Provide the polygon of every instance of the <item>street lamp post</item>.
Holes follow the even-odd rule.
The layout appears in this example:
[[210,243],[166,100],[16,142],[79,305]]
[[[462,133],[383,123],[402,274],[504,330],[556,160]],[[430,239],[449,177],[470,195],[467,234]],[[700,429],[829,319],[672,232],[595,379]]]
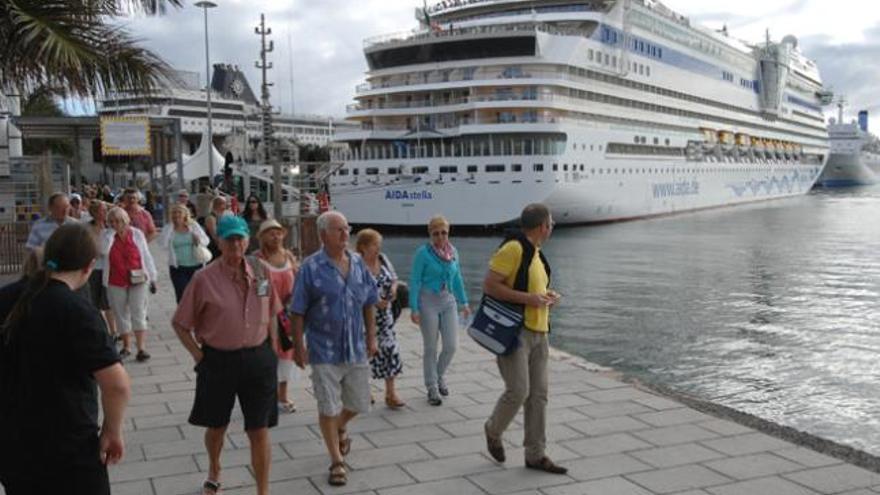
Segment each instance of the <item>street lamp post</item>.
[[204,24],[206,76],[207,117],[208,164],[209,172],[209,186],[213,188],[214,173],[213,154],[212,114],[211,98],[210,63],[208,35],[208,19],[207,12],[209,8],[217,7],[216,3],[209,1],[203,0],[195,3],[195,6],[203,9],[204,13]]

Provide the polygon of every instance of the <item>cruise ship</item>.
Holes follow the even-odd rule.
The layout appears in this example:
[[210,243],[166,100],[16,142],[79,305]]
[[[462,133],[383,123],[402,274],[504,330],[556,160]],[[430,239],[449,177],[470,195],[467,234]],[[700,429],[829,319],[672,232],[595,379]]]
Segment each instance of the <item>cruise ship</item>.
[[830,155],[826,166],[818,181],[818,185],[829,188],[873,185],[880,182],[880,139],[870,133],[868,129],[868,111],[860,111],[858,121],[849,123],[844,122],[842,105],[837,121],[832,120],[829,130],[830,136]]
[[347,114],[360,128],[337,132],[335,140],[349,144],[341,166],[330,178],[331,201],[352,223],[395,226],[423,226],[432,215],[444,214],[453,225],[486,226],[514,222],[525,204],[538,201],[548,204],[557,223],[572,224],[623,220],[800,195],[812,189],[830,154],[823,109],[833,97],[824,87],[817,66],[800,52],[795,36],[747,44],[722,31],[703,28],[654,0],[448,0],[416,10],[417,28],[407,33],[379,36],[363,42],[368,71]]

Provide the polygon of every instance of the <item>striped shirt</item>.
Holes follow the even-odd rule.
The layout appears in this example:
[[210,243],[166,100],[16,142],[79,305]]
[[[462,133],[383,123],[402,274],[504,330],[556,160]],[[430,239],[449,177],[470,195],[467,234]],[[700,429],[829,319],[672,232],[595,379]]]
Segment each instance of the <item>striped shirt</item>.
[[55,230],[61,225],[78,223],[77,219],[68,216],[60,225],[54,218],[48,216],[38,220],[33,224],[26,243],[26,248],[31,250],[43,246]]

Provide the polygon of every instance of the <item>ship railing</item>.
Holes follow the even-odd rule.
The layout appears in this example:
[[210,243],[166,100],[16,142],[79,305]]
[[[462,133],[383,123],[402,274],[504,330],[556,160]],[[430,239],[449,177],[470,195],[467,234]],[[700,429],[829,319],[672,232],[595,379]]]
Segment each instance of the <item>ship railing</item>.
[[371,110],[398,109],[421,108],[428,108],[486,102],[527,101],[553,101],[557,100],[561,97],[557,95],[535,94],[528,93],[526,94],[509,94],[487,95],[431,100],[424,100],[397,102],[389,102],[377,105],[351,104],[347,106],[347,112],[355,112]]
[[397,44],[408,43],[429,39],[462,36],[485,35],[531,32],[542,32],[559,35],[581,35],[589,32],[576,29],[564,29],[541,23],[531,22],[524,23],[481,25],[477,26],[414,30],[381,35],[365,39],[363,43],[365,50],[371,50],[386,46],[392,46]]
[[460,119],[450,122],[439,122],[422,125],[418,127],[406,124],[381,124],[363,123],[361,130],[370,131],[386,131],[415,133],[429,133],[436,130],[443,130],[456,129],[462,126],[472,125],[521,124],[557,124],[569,121],[565,117],[555,116],[546,116],[526,114],[503,114],[490,117],[481,117],[474,119]]
[[472,73],[465,73],[460,70],[456,70],[451,73],[415,76],[403,79],[383,81],[376,83],[365,83],[357,86],[358,93],[364,93],[373,90],[449,82],[472,81],[489,81],[501,79],[517,80],[522,79],[548,79],[587,82],[592,81],[588,77],[571,74],[564,70],[532,70],[522,69],[514,70],[513,66],[508,68],[479,71]]

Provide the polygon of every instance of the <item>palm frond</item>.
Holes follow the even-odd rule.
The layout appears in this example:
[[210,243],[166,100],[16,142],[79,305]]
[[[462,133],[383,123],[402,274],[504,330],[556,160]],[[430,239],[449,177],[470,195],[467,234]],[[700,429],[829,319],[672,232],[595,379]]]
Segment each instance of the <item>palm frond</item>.
[[99,95],[111,91],[123,91],[145,94],[153,90],[161,78],[167,77],[171,70],[159,56],[141,46],[126,30],[110,24],[110,17],[121,15],[125,9],[136,8],[149,15],[163,12],[166,5],[181,6],[181,0],[70,0],[66,1],[16,0],[0,0],[0,89],[24,91],[42,85],[62,88],[67,95],[86,96]]

